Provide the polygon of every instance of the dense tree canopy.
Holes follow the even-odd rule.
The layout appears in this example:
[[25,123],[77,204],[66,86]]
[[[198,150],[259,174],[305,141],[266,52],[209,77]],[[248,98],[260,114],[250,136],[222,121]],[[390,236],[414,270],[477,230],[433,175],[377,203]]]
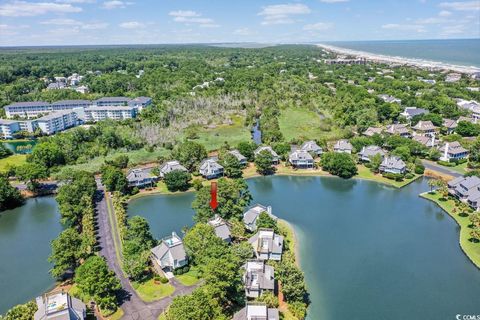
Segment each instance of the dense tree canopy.
[[332,174],[344,178],[350,178],[357,174],[357,167],[350,154],[344,153],[328,152],[324,154],[323,153],[321,162],[323,170],[327,171]]

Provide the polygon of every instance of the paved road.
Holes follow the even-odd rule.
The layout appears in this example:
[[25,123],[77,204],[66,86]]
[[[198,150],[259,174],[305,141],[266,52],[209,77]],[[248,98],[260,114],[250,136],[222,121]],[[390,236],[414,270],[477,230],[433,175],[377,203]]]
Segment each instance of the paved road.
[[119,236],[117,232],[112,233],[110,221],[107,206],[107,201],[111,201],[100,182],[97,180],[97,202],[96,207],[97,211],[99,244],[101,248],[100,254],[105,257],[110,268],[114,271],[122,286],[121,299],[121,307],[125,313],[122,319],[131,320],[156,320],[161,313],[165,310],[172,301],[173,297],[179,295],[188,294],[192,292],[196,286],[186,287],[174,280],[171,283],[176,289],[173,295],[158,301],[147,303],[140,299],[121,269],[116,253],[116,249],[113,237],[117,237],[116,241],[119,243]]
[[463,175],[447,167],[442,166],[434,162],[426,160],[422,160],[422,163],[425,167],[427,169],[433,170],[441,173],[449,175],[454,177],[454,178],[463,176]]

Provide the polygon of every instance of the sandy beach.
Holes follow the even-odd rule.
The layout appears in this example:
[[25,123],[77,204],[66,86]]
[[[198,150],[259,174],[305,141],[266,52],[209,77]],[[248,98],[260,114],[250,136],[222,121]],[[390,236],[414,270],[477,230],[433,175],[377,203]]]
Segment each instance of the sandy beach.
[[431,70],[447,70],[467,74],[471,74],[480,72],[480,68],[472,66],[466,66],[456,65],[435,61],[394,56],[390,56],[359,51],[339,47],[323,44],[318,44],[316,45],[328,51],[340,54],[354,56],[358,58],[364,58],[369,61],[380,63],[394,64],[405,65],[420,68]]

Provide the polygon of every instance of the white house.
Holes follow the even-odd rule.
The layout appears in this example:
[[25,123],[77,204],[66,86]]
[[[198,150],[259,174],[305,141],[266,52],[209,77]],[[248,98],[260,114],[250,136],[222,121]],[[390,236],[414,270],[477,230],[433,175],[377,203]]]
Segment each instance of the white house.
[[177,170],[185,172],[189,171],[186,168],[180,164],[179,161],[173,160],[172,161],[168,161],[162,164],[159,169],[159,174],[161,178],[164,178],[167,173]]
[[404,161],[398,157],[394,156],[389,156],[385,157],[381,164],[379,168],[379,171],[384,173],[403,174],[406,172],[406,165]]
[[244,270],[243,277],[242,277],[245,288],[245,293],[248,298],[257,298],[261,296],[264,292],[272,292],[275,288],[274,267],[266,264],[264,260],[248,260],[242,267]]
[[129,187],[135,187],[139,188],[148,187],[152,187],[154,184],[158,179],[158,177],[152,174],[151,169],[152,168],[146,168],[144,169],[140,168],[135,168],[137,169],[132,169],[127,172],[126,178],[128,182]]
[[317,156],[319,156],[323,153],[323,149],[319,146],[318,145],[315,141],[312,140],[304,142],[300,148],[300,149],[308,152]]
[[353,147],[348,140],[343,139],[337,141],[334,146],[334,152],[341,153],[346,153],[351,154],[353,149]]
[[294,151],[289,154],[289,162],[293,167],[297,168],[306,169],[313,168],[314,164],[314,160],[312,156],[308,151],[300,149]]
[[246,307],[245,307],[233,315],[233,320],[280,320],[279,311],[275,308],[269,308],[263,303],[247,303]]
[[244,166],[247,165],[247,158],[241,154],[238,150],[235,149],[228,152],[228,153],[234,156],[238,160],[240,164]]
[[384,150],[381,147],[373,145],[363,147],[361,151],[358,154],[360,160],[364,162],[370,162],[372,157],[373,157],[378,154],[382,157],[382,160],[384,158],[386,154]]
[[463,148],[458,141],[454,141],[449,143],[448,142],[441,146],[439,150],[442,154],[442,155],[439,160],[446,161],[457,160],[467,158],[469,153],[468,149]]
[[245,225],[246,229],[253,232],[257,229],[256,223],[257,219],[262,212],[266,212],[270,217],[276,221],[278,218],[274,215],[272,213],[272,207],[270,206],[264,206],[260,204],[257,204],[247,210],[243,215],[243,221]]
[[254,152],[255,156],[256,156],[261,153],[259,152],[265,151],[269,152],[272,156],[272,164],[276,165],[279,163],[280,159],[280,158],[276,152],[269,146],[259,146]]
[[281,258],[283,251],[283,236],[276,234],[273,229],[260,228],[257,233],[248,240],[248,241],[252,246],[257,259],[266,260],[273,260],[277,261],[281,260]]
[[55,291],[36,298],[37,310],[34,315],[33,320],[82,320],[86,319],[86,305],[79,299],[72,297],[62,289],[61,291]]
[[213,227],[216,235],[224,241],[228,243],[232,242],[231,241],[231,234],[230,229],[226,221],[223,219],[217,214],[215,214],[214,218],[210,219],[208,222],[209,225]]
[[199,173],[204,177],[207,179],[212,179],[217,178],[223,176],[224,170],[223,166],[221,166],[217,161],[219,160],[216,158],[209,158],[202,161],[199,168]]
[[180,237],[174,232],[172,232],[172,235],[161,240],[160,244],[152,249],[151,248],[152,257],[161,268],[165,270],[172,271],[175,269],[185,266],[188,262],[188,260],[183,243]]

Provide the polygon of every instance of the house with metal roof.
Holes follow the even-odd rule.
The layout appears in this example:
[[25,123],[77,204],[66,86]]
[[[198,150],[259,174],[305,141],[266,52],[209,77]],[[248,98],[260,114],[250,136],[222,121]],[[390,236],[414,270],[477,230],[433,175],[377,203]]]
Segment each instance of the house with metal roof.
[[283,236],[276,234],[273,229],[260,228],[257,233],[248,240],[248,241],[252,246],[257,259],[266,260],[273,260],[277,261],[281,260],[281,258],[283,251]]
[[305,142],[301,145],[300,150],[306,151],[313,155],[319,156],[323,153],[323,149],[319,146],[318,145],[315,141],[311,140]]
[[385,131],[388,134],[395,135],[399,135],[402,137],[408,138],[411,137],[411,134],[408,128],[405,124],[390,124],[392,125],[388,125]]
[[371,145],[369,146],[364,146],[360,152],[358,153],[359,159],[360,161],[365,162],[370,162],[372,157],[373,157],[378,154],[382,157],[382,159],[385,157],[386,153],[381,147],[375,145]]
[[265,303],[254,302],[250,302],[242,309],[233,315],[233,320],[280,320],[279,311],[275,308],[268,308]]
[[349,141],[344,139],[341,139],[336,142],[334,146],[334,152],[341,153],[346,153],[351,154],[353,149],[353,147]]
[[272,207],[270,206],[264,206],[260,204],[256,204],[247,210],[243,215],[243,221],[247,230],[252,231],[256,231],[257,228],[256,223],[257,219],[262,212],[266,212],[270,217],[276,221],[278,218],[274,215],[272,213]]
[[407,120],[411,120],[413,117],[424,114],[428,114],[430,112],[427,110],[422,108],[410,107],[406,107],[402,113],[399,114],[402,116],[404,116]]
[[438,146],[439,142],[439,140],[437,139],[435,139],[435,135],[428,136],[420,135],[415,135],[412,140],[416,141],[425,146],[429,148],[435,147]]
[[245,288],[245,293],[248,298],[257,298],[261,296],[264,292],[272,292],[275,288],[274,267],[266,264],[264,260],[249,260],[241,267],[244,271],[242,278]]
[[167,161],[162,164],[159,168],[159,174],[161,178],[164,178],[167,173],[174,171],[179,170],[179,171],[188,172],[188,170],[176,160],[170,160],[172,161]]
[[314,167],[314,160],[312,156],[308,151],[300,149],[297,149],[289,154],[288,162],[295,168],[306,169],[310,169]]
[[435,135],[436,132],[438,128],[436,126],[435,127],[431,121],[425,121],[421,120],[414,126],[411,128],[416,132],[414,133],[426,136],[430,136]]
[[135,187],[139,188],[148,187],[153,187],[156,182],[157,182],[158,178],[158,177],[152,174],[152,168],[135,168],[137,169],[132,169],[127,172],[126,178],[128,182],[129,187]]
[[36,298],[37,310],[34,315],[33,320],[82,320],[86,319],[86,305],[79,299],[73,297],[62,290],[60,291],[54,291],[38,297]]
[[451,134],[454,133],[455,130],[458,125],[457,121],[456,120],[448,119],[444,118],[446,119],[443,119],[442,127],[446,129],[447,134]]
[[159,245],[151,249],[152,257],[159,266],[163,269],[169,271],[182,267],[188,264],[188,259],[183,243],[182,239],[174,232],[172,232],[171,236],[162,239]]
[[218,158],[214,157],[210,158],[209,158],[202,161],[199,168],[199,172],[204,178],[208,179],[212,179],[217,178],[223,176],[224,172],[224,168],[218,162]]
[[259,152],[265,151],[269,152],[272,156],[272,164],[276,165],[280,162],[280,158],[278,154],[275,152],[271,146],[260,146],[254,151],[254,155],[256,156],[261,153]]
[[216,235],[224,241],[228,243],[231,243],[231,235],[230,228],[226,221],[222,219],[217,213],[213,218],[208,221],[208,224],[213,227]]
[[381,135],[383,131],[383,129],[379,127],[368,127],[363,133],[364,136],[372,137],[373,136],[376,134]]
[[241,165],[246,166],[248,161],[247,162],[247,158],[240,153],[237,149],[235,149],[228,152],[228,153],[232,155],[238,160]]
[[406,171],[406,165],[404,161],[398,157],[394,156],[389,156],[385,157],[381,164],[379,168],[379,171],[383,173],[404,174]]

